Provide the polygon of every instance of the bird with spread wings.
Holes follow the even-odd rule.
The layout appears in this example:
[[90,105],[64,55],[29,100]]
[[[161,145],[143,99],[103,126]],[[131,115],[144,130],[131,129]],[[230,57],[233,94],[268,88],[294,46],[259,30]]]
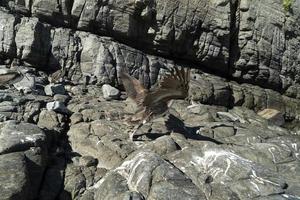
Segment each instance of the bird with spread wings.
[[187,69],[174,67],[168,70],[167,74],[162,77],[158,84],[158,87],[149,90],[144,87],[140,81],[121,70],[120,76],[128,97],[134,101],[137,106],[137,110],[135,114],[127,119],[127,122],[134,124],[137,124],[134,131],[130,133],[130,139],[133,140],[133,136],[140,127],[147,122],[151,121],[152,119],[165,113],[168,109],[170,101],[174,99],[184,99],[188,97],[189,86],[190,76],[190,69]]

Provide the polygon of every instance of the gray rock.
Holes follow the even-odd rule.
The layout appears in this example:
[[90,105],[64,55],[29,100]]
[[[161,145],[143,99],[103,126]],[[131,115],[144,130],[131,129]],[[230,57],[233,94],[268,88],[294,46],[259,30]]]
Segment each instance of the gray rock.
[[[67,1],[60,2],[62,3],[46,0],[37,0],[31,3],[31,14],[34,16],[40,17],[44,19],[48,20],[54,24],[62,24],[64,21],[64,15],[68,15],[69,6],[69,2]],[[44,11],[47,10],[47,12]]]
[[227,190],[231,191],[236,194],[240,199],[263,196],[267,196],[271,194],[280,194],[285,186],[286,182],[282,182],[282,177],[274,170],[262,166],[233,152],[228,151],[221,148],[210,147],[207,145],[200,149],[192,148],[187,148],[179,152],[176,152],[170,155],[169,159],[173,164],[184,172],[199,188],[203,188],[207,197],[211,194],[218,193],[218,185],[221,184],[227,187]]
[[70,112],[67,108],[63,102],[57,101],[53,101],[55,102],[51,102],[47,103],[46,107],[48,111],[53,111],[64,114],[69,114]]
[[49,53],[50,47],[50,26],[43,24],[36,18],[32,18],[23,17],[20,22],[16,27],[15,40],[17,51],[16,56],[29,65],[39,65],[43,66],[46,65],[47,57]]
[[65,123],[66,119],[65,118],[62,114],[54,112],[55,111],[42,110],[40,114],[39,113],[39,117],[37,125],[42,128],[46,128],[49,130],[54,130],[60,132],[63,130],[66,124]]
[[157,140],[148,143],[143,146],[142,148],[147,149],[149,149],[158,154],[162,156],[168,154],[177,150],[177,148],[176,144],[172,138],[168,136],[163,136],[156,139]]
[[107,84],[105,84],[102,86],[102,90],[104,99],[109,100],[115,99],[119,99],[120,95],[120,91],[117,89]]
[[69,110],[75,113],[77,113],[74,117],[78,114],[79,120],[82,120],[86,122],[102,119],[107,119],[105,120],[111,121],[123,119],[124,116],[126,112],[124,109],[125,106],[123,102],[119,101],[106,101],[103,97],[99,96],[98,95],[94,96],[95,95],[92,96],[82,97],[78,99],[74,99],[69,102],[68,107]]
[[[94,198],[94,189],[91,187],[96,183],[105,175],[106,171],[106,170],[92,166],[77,166],[73,164],[68,164],[66,168],[65,174],[64,187],[64,194],[59,196],[65,196],[69,197],[65,199],[95,199]],[[60,197],[60,199],[64,199],[63,197]]]
[[[0,5],[0,64],[6,67],[25,65],[51,72],[57,69],[66,69],[64,76],[67,87],[61,90],[62,85],[46,86],[47,94],[55,98],[38,95],[20,95],[8,89],[0,92],[0,120],[4,121],[0,126],[0,155],[0,170],[10,173],[1,174],[0,189],[11,199],[174,199],[284,199],[299,197],[299,132],[300,107],[299,82],[299,1],[292,1],[290,8],[284,8],[281,0],[253,1],[206,0],[200,1],[165,0],[147,1],[120,1],[66,0],[62,1],[42,0],[1,0]],[[120,70],[127,70],[129,74],[140,80],[146,88],[150,88],[166,72],[165,68],[175,65],[199,68],[192,71],[189,101],[175,101],[166,115],[143,125],[137,132],[137,142],[128,141],[128,132],[133,130],[125,124],[123,119],[134,110],[127,101],[107,101],[104,99],[125,99],[125,95],[118,92],[104,96],[100,85],[107,84],[121,89]],[[55,141],[45,137],[35,125],[12,123],[8,119],[37,123],[39,127],[50,130],[48,135],[54,132],[61,137]],[[30,71],[36,77],[35,94],[40,92],[47,83],[47,76],[37,71]],[[270,124],[272,117],[256,114],[268,107],[280,112],[280,120]],[[69,124],[69,112],[58,113],[43,109],[48,102],[52,109],[62,109],[62,102],[74,113]],[[19,88],[34,88],[31,79],[19,84]],[[69,147],[64,140],[67,127],[70,145],[74,152],[65,152]],[[51,153],[64,156],[47,158],[47,144],[51,147]],[[24,151],[18,156],[11,156],[16,151]],[[283,119],[288,130],[276,125],[282,125]],[[201,72],[205,67],[211,74]],[[217,74],[227,79],[217,77],[212,74]],[[16,165],[16,170],[7,166]],[[66,164],[66,158],[73,162]],[[66,89],[71,99],[66,96]]]
[[150,151],[141,152],[135,153],[129,157],[117,168],[113,172],[109,173],[98,182],[93,187],[97,189],[95,195],[96,199],[106,199],[114,196],[120,199],[128,195],[133,196],[132,192],[137,192],[141,195],[138,199],[148,198],[151,199],[200,199],[205,198],[204,193],[198,188],[180,171],[172,165],[161,158],[156,154]]
[[82,166],[88,167],[93,166],[97,166],[97,160],[94,158],[90,156],[82,156],[84,157],[80,157],[79,161],[79,165]]
[[36,123],[38,118],[39,112],[40,114],[41,106],[42,106],[41,102],[34,102],[28,101],[30,102],[26,103],[25,112],[23,116],[25,122],[34,122]]
[[[289,11],[284,11],[282,2],[278,1],[269,0],[265,1],[259,1],[251,3],[247,2],[241,2],[240,6],[237,11],[237,20],[239,29],[237,38],[239,51],[235,68],[234,76],[240,79],[250,82],[255,82],[265,87],[270,87],[276,90],[281,87],[285,87],[296,82],[298,78],[292,77],[293,72],[298,70],[293,61],[299,54],[299,49],[295,48],[299,42],[299,38],[291,36],[299,33],[297,27],[299,23],[297,19],[299,16],[299,2],[293,2]],[[287,28],[280,28],[283,24],[287,24]],[[289,76],[286,72],[286,70],[292,72]],[[255,37],[263,38],[260,40],[256,40]],[[262,16],[257,14],[261,12]],[[292,37],[284,37],[287,35]],[[272,4],[275,6],[268,6]]]
[[[72,3],[68,1],[54,2],[49,0],[21,1],[5,0],[1,5],[1,18],[4,24],[1,54],[8,58],[17,57],[31,65],[48,66],[54,68],[65,65],[74,71],[79,70],[79,61],[84,72],[94,70],[94,66],[100,66],[101,70],[95,70],[102,75],[98,83],[114,83],[107,80],[116,72],[116,66],[123,66],[127,65],[136,67],[144,66],[143,71],[149,71],[147,65],[165,63],[164,59],[141,55],[138,51],[128,56],[124,49],[131,50],[117,42],[109,47],[105,44],[106,37],[99,43],[96,34],[108,35],[124,43],[161,56],[174,57],[195,62],[215,72],[243,82],[248,82],[281,91],[299,83],[298,76],[290,75],[298,72],[297,64],[299,52],[296,47],[299,42],[297,28],[299,24],[299,1],[294,2],[289,11],[284,10],[282,2],[271,0],[255,3],[243,3],[218,0],[214,2],[208,1],[193,1],[188,3],[181,1],[140,1],[132,2],[128,0],[120,2],[116,1],[111,1],[100,4],[90,1],[77,0]],[[217,99],[227,93],[226,86],[219,88]],[[51,28],[45,23],[40,23],[35,16],[55,27],[60,26],[60,28]],[[16,13],[26,14],[32,18],[21,17],[19,21]],[[79,31],[74,35],[69,27],[73,30],[83,30],[94,34],[83,33]],[[262,12],[261,7],[268,7]],[[193,12],[196,7],[199,12]],[[256,13],[262,13],[262,18]],[[255,38],[262,36],[263,40]],[[32,34],[36,29],[38,33]],[[104,73],[107,77],[103,80]]]
[[9,14],[6,12],[1,8],[0,9],[0,24],[2,24],[2,28],[0,30],[1,39],[0,40],[0,46],[1,46],[0,50],[1,54],[3,54],[7,56],[14,56],[14,51],[15,53],[16,48],[14,44],[14,26],[16,22],[16,20],[14,16]]
[[17,110],[17,104],[13,102],[9,101],[2,101],[0,104],[0,112],[16,112]]
[[31,147],[29,150],[25,151],[26,159],[27,163],[26,161],[29,183],[30,181],[29,188],[28,199],[34,199],[38,198],[39,193],[42,182],[44,177],[44,173],[46,168],[48,164],[48,149],[39,147]]
[[25,157],[23,153],[9,153],[11,154],[0,155],[0,181],[1,199],[9,199],[13,200],[22,199],[27,199],[29,196],[29,187],[30,183],[28,177],[27,169],[26,164]]
[[70,96],[66,95],[59,94],[55,94],[53,98],[56,102],[57,101],[65,103],[70,99]]
[[2,125],[0,137],[0,154],[8,153],[12,152],[23,151],[27,150],[31,147],[39,147],[46,148],[47,139],[45,133],[39,128],[35,125],[27,123],[18,123],[15,121],[8,121],[3,123],[2,124]]
[[40,186],[40,188],[39,199],[44,200],[50,200],[54,199],[59,195],[60,191],[63,186],[63,181],[65,164],[65,160],[61,158],[54,157],[53,159],[52,157],[52,163],[47,169],[45,173],[43,182]]
[[78,113],[76,113],[72,114],[72,116],[70,117],[71,121],[72,126],[73,125],[77,123],[83,122],[83,118],[82,114]]
[[189,95],[191,99],[195,102],[199,102],[199,103],[216,105],[225,106],[229,106],[231,102],[231,90],[229,86],[229,84],[225,83],[224,84],[225,80],[214,76],[211,76],[207,74],[198,74],[192,73],[191,75],[193,79],[191,80],[190,87],[190,93]]
[[129,135],[123,132],[124,125],[118,122],[114,121],[101,120],[97,120],[90,123],[80,123],[72,125],[68,133],[69,139],[71,143],[73,150],[79,153],[83,156],[91,156],[98,159],[98,167],[109,169],[116,167],[127,156],[134,150],[134,146],[130,141],[126,141]]
[[48,84],[50,85],[46,85],[44,89],[44,90],[46,94],[46,95],[50,96],[54,96],[55,94],[59,94],[64,95],[66,92],[64,86],[65,85],[59,84]]

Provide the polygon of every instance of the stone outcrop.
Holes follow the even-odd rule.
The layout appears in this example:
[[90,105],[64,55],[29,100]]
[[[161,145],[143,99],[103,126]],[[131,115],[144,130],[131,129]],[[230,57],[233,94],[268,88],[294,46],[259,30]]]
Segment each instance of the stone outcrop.
[[[105,65],[105,69],[100,70],[94,74],[108,72],[112,74],[113,68],[122,66],[114,54],[122,55],[121,60],[128,63],[128,53],[124,54],[123,46],[119,49],[110,41],[102,43],[108,38],[98,39],[96,35],[109,36],[116,40],[154,55],[165,56],[183,62],[191,61],[195,68],[205,69],[237,81],[255,84],[282,92],[287,91],[291,87],[299,88],[299,77],[294,75],[299,73],[299,51],[297,47],[299,43],[299,1],[294,1],[290,10],[285,10],[281,0],[255,1],[231,1],[227,0],[205,1],[192,0],[187,2],[182,0],[172,1],[135,1],[131,0],[121,1],[101,1],[83,0],[55,2],[48,0],[22,1],[5,0],[1,2],[1,18],[3,26],[0,31],[2,47],[0,53],[6,59],[17,57],[35,67],[47,66],[51,69],[66,66],[70,67],[79,63],[87,70],[95,70],[95,66]],[[138,57],[130,62],[139,62],[139,66],[152,62],[147,59]],[[91,34],[75,33],[71,29],[88,32]],[[21,16],[9,13],[18,13],[24,16]]]
[[[300,52],[298,47],[300,43],[300,2],[296,0],[287,8],[280,0],[251,1],[247,0],[125,0],[121,1],[87,0],[0,0],[0,69],[14,68],[24,76],[12,85],[0,84],[0,199],[82,200],[113,199],[192,199],[300,199],[300,184],[299,154],[300,138],[300,81],[299,76]],[[141,81],[146,88],[155,87],[168,68],[176,66],[192,68],[188,99],[174,101],[168,112],[145,124],[136,132],[134,141],[129,140],[129,133],[134,130],[125,121],[136,109],[132,101],[128,100],[119,76],[119,71],[124,70]]]

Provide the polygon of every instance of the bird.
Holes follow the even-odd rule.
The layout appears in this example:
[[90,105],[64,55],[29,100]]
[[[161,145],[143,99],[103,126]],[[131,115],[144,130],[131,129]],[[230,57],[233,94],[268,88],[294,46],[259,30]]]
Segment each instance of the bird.
[[6,85],[6,84],[10,85],[15,83],[23,79],[24,76],[18,69],[14,68],[10,69],[6,68],[1,68],[0,71],[0,85]]
[[50,83],[56,83],[61,82],[66,73],[66,71],[65,67],[62,67],[62,68],[49,75],[48,80]]
[[154,88],[149,90],[145,88],[141,82],[135,78],[131,76],[123,70],[120,73],[120,78],[127,94],[128,98],[132,99],[135,103],[137,107],[137,111],[131,116],[125,119],[126,122],[132,124],[136,124],[134,130],[129,134],[129,138],[133,141],[133,137],[137,130],[141,127],[146,123],[163,114],[167,112],[170,105],[173,99],[185,99],[188,97],[190,76],[190,69],[181,67],[181,70],[176,66],[172,67],[174,68],[167,69],[167,73],[161,79],[158,83],[158,86]]

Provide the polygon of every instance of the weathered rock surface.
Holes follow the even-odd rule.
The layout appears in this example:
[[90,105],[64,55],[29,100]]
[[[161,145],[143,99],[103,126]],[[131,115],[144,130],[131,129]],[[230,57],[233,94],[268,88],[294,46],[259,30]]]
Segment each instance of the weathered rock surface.
[[0,155],[0,177],[1,185],[0,183],[1,195],[1,199],[20,199],[25,198],[29,196],[29,188],[28,173],[27,171],[25,158],[24,154],[20,153],[10,153],[12,154]]
[[111,86],[107,84],[105,84],[102,86],[102,90],[104,99],[108,100],[117,99],[118,99],[120,95],[120,91],[118,89]]
[[[217,199],[227,198],[246,199],[252,198],[265,199],[270,197],[278,199],[298,197],[299,184],[295,178],[300,176],[298,168],[299,162],[299,131],[297,127],[289,128],[290,119],[297,121],[299,115],[297,110],[290,107],[292,102],[298,104],[298,100],[283,96],[276,92],[249,85],[241,85],[202,73],[195,77],[191,84],[190,101],[174,101],[168,114],[143,125],[137,132],[134,143],[128,139],[131,128],[124,123],[123,119],[134,112],[131,101],[117,100],[107,101],[103,96],[101,87],[92,85],[65,86],[70,99],[65,102],[72,113],[71,116],[46,110],[46,105],[55,98],[30,95],[13,97],[10,93],[1,96],[3,112],[25,112],[27,117],[18,120],[28,119],[32,123],[36,123],[40,128],[35,125],[23,122],[9,121],[2,122],[1,135],[3,155],[14,155],[15,150],[19,152],[16,162],[23,163],[24,168],[20,175],[24,180],[21,185],[13,184],[6,194],[11,195],[17,194],[27,195],[29,199],[108,199],[112,198],[121,199],[125,198],[142,199]],[[285,124],[280,127],[255,112],[269,106],[285,114]],[[11,134],[19,131],[25,134]],[[24,109],[23,104],[30,106]],[[27,141],[28,136],[34,138]],[[69,145],[66,138],[68,134]],[[12,118],[7,114],[7,119]],[[45,129],[46,133],[39,128]]]
[[[281,0],[251,1],[208,0],[200,1],[168,0],[130,1],[104,1],[82,0],[67,1],[33,0],[1,0],[0,5],[0,65],[6,69],[17,67],[25,77],[14,84],[14,89],[7,84],[0,85],[0,191],[3,199],[43,199],[50,200],[91,199],[173,199],[300,199],[300,160],[300,118],[299,39],[300,5],[298,0],[293,1],[289,8],[284,8]],[[175,101],[166,114],[145,124],[136,132],[135,141],[129,141],[129,133],[134,129],[125,123],[124,119],[135,112],[135,106],[126,97],[119,75],[120,70],[125,70],[143,83],[146,88],[153,87],[167,70],[175,66],[193,68],[188,99]],[[55,81],[57,71],[59,80]]]
[[0,154],[4,154],[14,152],[20,151],[24,151],[30,149],[30,147],[37,147],[46,148],[46,142],[47,142],[45,133],[35,125],[27,123],[22,123],[18,124],[14,121],[8,121],[6,122],[1,124],[1,128],[0,143],[1,143],[0,150]]
[[44,132],[35,125],[27,123],[21,123],[19,124],[14,121],[9,121],[1,124],[1,128],[1,158],[1,180],[0,188],[1,186],[5,195],[0,198],[7,199],[21,199],[19,198],[32,199],[37,198],[39,193],[39,188],[41,184],[47,164],[48,154],[48,141]]
[[[93,70],[96,76],[107,74],[105,78],[101,78],[100,83],[115,75],[115,68],[134,63],[144,67],[143,71],[148,71],[148,65],[152,63],[154,58],[156,64],[164,60],[145,54],[138,56],[139,52],[117,42],[111,42],[109,38],[103,37],[99,40],[97,35],[105,35],[152,54],[178,59],[184,62],[189,61],[216,73],[243,82],[256,84],[283,92],[288,91],[290,87],[299,89],[299,77],[294,75],[299,73],[299,52],[297,47],[299,43],[299,1],[294,1],[288,10],[284,9],[282,1],[278,0],[244,2],[224,0],[208,1],[191,1],[187,2],[181,0],[169,1],[105,1],[101,2],[76,0],[72,1],[53,2],[49,0],[23,1],[5,0],[0,3],[1,8],[0,12],[3,26],[0,31],[2,47],[0,54],[6,59],[19,57],[23,62],[38,68],[48,65],[48,69],[56,69],[62,66],[74,69],[70,71],[69,77],[79,72],[79,65],[84,68],[84,72]],[[102,66],[100,70],[95,69],[95,65]],[[24,17],[16,14],[19,13],[31,17]],[[79,30],[75,33],[68,28]],[[144,74],[139,76],[149,78]]]

